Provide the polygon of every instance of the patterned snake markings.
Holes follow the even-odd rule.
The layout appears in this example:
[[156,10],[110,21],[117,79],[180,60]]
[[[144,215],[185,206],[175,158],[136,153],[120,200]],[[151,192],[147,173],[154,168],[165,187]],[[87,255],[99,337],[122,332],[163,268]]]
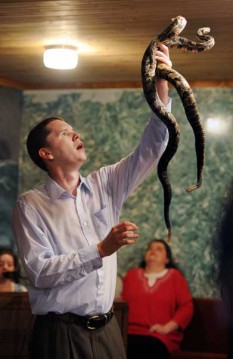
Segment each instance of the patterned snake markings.
[[172,195],[172,189],[167,172],[167,168],[170,161],[175,154],[178,148],[180,132],[178,123],[172,113],[168,112],[158,96],[156,89],[156,76],[167,80],[174,86],[178,93],[182,102],[188,120],[192,128],[194,133],[197,164],[197,182],[186,189],[189,193],[202,185],[202,174],[204,165],[205,149],[205,136],[193,93],[188,83],[181,74],[162,63],[157,63],[155,59],[155,53],[159,48],[159,43],[163,43],[170,48],[175,47],[190,52],[202,52],[212,48],[215,42],[213,37],[209,36],[210,28],[205,27],[197,30],[197,38],[202,41],[198,43],[178,36],[186,26],[187,22],[185,18],[181,16],[177,16],[167,28],[150,43],[146,50],[142,59],[142,64],[141,69],[143,90],[147,101],[153,112],[157,114],[167,127],[169,134],[169,139],[167,147],[160,160],[157,169],[158,177],[163,187],[164,195],[164,216],[165,222],[168,232],[168,241],[171,241],[171,227],[169,215],[169,211]]

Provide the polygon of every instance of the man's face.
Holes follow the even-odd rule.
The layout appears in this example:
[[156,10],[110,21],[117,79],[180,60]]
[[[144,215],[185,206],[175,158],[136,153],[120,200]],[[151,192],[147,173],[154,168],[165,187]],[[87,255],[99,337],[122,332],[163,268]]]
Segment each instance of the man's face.
[[79,169],[86,159],[86,155],[84,145],[80,137],[79,133],[75,132],[71,126],[67,123],[63,121],[59,120],[54,120],[47,125],[47,128],[51,131],[47,137],[47,144],[46,148],[48,152],[48,159],[55,165],[62,168],[73,169]]

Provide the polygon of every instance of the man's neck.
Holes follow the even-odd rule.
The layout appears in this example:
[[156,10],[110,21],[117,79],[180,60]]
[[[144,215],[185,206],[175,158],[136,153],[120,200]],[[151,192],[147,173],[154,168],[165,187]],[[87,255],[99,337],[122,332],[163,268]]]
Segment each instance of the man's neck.
[[57,183],[66,191],[71,194],[75,196],[77,195],[77,188],[80,183],[81,179],[80,180],[80,175],[78,171],[78,170],[67,172],[64,173],[63,171],[59,170],[55,171],[50,171],[49,174],[52,179]]

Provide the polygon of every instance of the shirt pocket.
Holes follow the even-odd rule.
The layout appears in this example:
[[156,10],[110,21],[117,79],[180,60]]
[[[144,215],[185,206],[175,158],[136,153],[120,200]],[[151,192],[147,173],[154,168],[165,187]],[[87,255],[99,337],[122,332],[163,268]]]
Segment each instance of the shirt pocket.
[[108,210],[106,206],[100,209],[100,210],[92,214],[93,221],[98,235],[99,239],[102,240],[106,237],[109,232],[111,228],[111,224],[108,222],[110,222],[108,219]]

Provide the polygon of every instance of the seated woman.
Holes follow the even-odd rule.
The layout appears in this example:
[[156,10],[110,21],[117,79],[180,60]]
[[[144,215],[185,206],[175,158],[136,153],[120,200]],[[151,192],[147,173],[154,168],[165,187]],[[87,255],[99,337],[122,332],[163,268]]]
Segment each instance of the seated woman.
[[27,288],[19,283],[21,277],[20,272],[19,266],[18,259],[15,253],[8,249],[1,249],[0,252],[0,292],[26,292]]
[[124,278],[123,285],[122,298],[129,304],[128,340],[127,359],[146,358],[146,359],[153,358],[164,359],[170,357],[170,353],[178,350],[183,337],[183,331],[189,323],[193,314],[193,305],[191,295],[186,281],[182,274],[176,267],[172,258],[172,254],[171,249],[165,241],[159,239],[155,239],[148,245],[140,268],[135,268],[129,271]]

